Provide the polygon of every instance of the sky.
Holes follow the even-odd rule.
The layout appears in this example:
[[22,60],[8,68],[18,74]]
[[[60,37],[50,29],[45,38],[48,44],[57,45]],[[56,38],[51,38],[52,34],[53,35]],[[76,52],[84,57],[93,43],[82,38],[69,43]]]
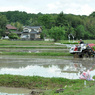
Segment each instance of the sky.
[[0,12],[13,11],[17,10],[20,11],[24,11],[28,13],[35,13],[35,14],[40,12],[44,14],[49,13],[58,13],[58,14],[63,11],[63,13],[68,14],[83,15],[89,15],[93,12],[95,11],[95,7],[94,3],[95,5],[95,0],[0,0]]

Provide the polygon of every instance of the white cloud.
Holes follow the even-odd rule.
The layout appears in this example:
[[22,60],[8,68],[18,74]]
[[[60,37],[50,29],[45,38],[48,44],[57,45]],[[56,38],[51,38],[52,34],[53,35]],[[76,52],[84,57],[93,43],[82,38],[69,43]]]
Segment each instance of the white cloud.
[[30,12],[35,13],[36,12],[35,9],[29,8],[30,7],[25,7],[21,5],[22,6],[12,6],[4,7],[0,7],[0,10],[1,12],[6,11],[12,11],[17,10],[22,11],[26,11],[28,13],[32,13]]
[[85,4],[85,5],[81,7],[80,12],[80,14],[85,14],[88,15],[90,14],[95,10],[88,5],[89,4]]
[[61,7],[58,6],[60,6],[60,2],[56,2],[54,3],[48,4],[47,6],[49,10],[55,10]]
[[52,13],[61,13],[59,12],[63,11],[63,4],[60,3],[62,2],[56,1],[58,2],[51,3],[47,5],[47,10]]
[[87,15],[91,14],[94,10],[93,6],[90,4],[92,2],[88,0],[86,0],[86,2],[82,1],[84,0],[77,0],[77,3],[76,0],[71,0],[73,2],[70,2],[70,0],[64,0],[65,1],[61,0],[56,2],[50,3],[46,6],[49,8],[47,8],[49,12],[53,12],[58,13],[62,11],[63,11],[63,12],[68,14],[69,13],[79,15]]
[[[77,15],[81,14],[79,15],[87,15],[91,14],[94,10],[92,7],[87,4],[82,5],[80,4],[70,4],[65,6],[67,7],[65,10],[66,13],[72,13]],[[68,7],[69,6],[71,7]]]
[[0,0],[1,1],[0,6],[0,11],[10,11],[8,10],[12,11],[17,10],[21,11],[25,11],[29,13],[36,13],[40,12],[45,13],[60,13],[62,10],[64,13],[68,13],[66,14],[70,13],[78,15],[80,14],[81,15],[88,15],[94,11],[95,9],[94,5],[95,1],[95,0],[46,0],[48,1],[42,0],[4,0],[2,1]]

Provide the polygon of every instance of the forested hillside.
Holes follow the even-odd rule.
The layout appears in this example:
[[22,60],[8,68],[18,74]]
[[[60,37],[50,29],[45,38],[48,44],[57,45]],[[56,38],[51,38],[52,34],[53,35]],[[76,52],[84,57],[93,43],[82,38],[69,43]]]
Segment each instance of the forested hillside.
[[54,41],[68,39],[68,35],[71,34],[75,36],[75,39],[81,39],[79,38],[86,39],[94,39],[95,37],[95,12],[91,13],[89,16],[83,15],[84,16],[69,14],[65,14],[62,12],[59,13],[61,14],[44,14],[40,13],[36,14],[29,14],[25,12],[15,11],[10,11],[6,12],[0,12],[0,34],[1,36],[4,35],[5,27],[6,24],[11,24],[17,27],[19,31],[22,31],[22,26],[42,26],[43,30],[42,37],[43,39],[43,36],[53,38],[56,40]]

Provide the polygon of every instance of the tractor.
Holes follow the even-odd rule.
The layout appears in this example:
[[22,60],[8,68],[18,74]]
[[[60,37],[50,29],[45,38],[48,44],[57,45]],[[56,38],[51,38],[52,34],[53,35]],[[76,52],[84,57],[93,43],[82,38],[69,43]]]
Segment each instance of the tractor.
[[95,56],[95,44],[91,43],[92,44],[83,44],[75,45],[70,48],[69,52],[74,55],[74,58],[85,58],[83,57],[88,58],[90,58]]

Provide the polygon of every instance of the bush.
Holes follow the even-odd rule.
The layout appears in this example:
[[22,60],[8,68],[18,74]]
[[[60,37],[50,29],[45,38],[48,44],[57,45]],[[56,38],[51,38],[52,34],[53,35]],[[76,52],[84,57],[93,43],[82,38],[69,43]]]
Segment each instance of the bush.
[[19,38],[17,34],[15,33],[11,33],[8,35],[10,39],[18,39]]

